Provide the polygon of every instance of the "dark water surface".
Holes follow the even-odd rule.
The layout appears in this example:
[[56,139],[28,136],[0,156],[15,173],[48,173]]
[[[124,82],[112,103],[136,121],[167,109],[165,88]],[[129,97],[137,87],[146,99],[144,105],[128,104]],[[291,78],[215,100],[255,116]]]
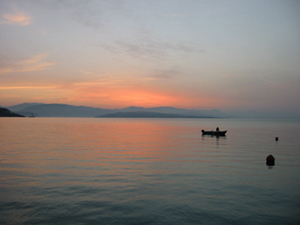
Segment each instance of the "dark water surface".
[[[292,224],[300,224],[300,120],[281,120],[195,119],[127,119],[83,118],[0,118],[0,224],[133,224]],[[201,129],[210,130],[218,127],[229,130],[226,137],[201,136]],[[276,159],[275,166],[271,167],[266,166],[265,157],[272,153]],[[279,136],[279,142],[275,141],[275,136]]]

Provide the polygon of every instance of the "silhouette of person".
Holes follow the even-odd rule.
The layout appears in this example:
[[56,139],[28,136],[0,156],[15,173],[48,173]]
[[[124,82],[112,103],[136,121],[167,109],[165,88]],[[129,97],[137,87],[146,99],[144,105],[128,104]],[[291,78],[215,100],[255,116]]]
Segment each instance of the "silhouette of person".
[[217,126],[216,131],[219,132],[219,127],[218,128]]

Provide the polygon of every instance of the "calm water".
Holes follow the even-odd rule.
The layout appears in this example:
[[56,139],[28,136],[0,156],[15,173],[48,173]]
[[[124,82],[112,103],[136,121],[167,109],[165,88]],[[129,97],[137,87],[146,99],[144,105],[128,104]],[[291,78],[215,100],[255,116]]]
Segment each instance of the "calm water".
[[[293,121],[218,119],[121,119],[77,118],[0,118],[0,224],[120,224],[249,224],[300,224],[300,121]],[[227,136],[218,138],[209,136],[202,137],[201,129],[214,130],[217,126],[228,131]],[[271,167],[266,166],[265,157],[272,153],[276,159],[275,166]],[[275,136],[279,136],[279,142],[275,141]]]

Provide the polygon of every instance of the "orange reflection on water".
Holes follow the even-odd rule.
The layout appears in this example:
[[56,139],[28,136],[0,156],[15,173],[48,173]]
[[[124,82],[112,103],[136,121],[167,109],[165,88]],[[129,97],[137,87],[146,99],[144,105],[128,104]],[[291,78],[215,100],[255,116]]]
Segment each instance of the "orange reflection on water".
[[184,131],[183,127],[172,125],[164,120],[154,119],[143,120],[139,119],[73,118],[38,118],[32,119],[25,118],[18,120],[10,121],[7,127],[10,127],[8,131],[1,133],[2,137],[8,141],[4,143],[0,158],[5,166],[5,171],[9,171],[11,175],[7,175],[2,179],[16,179],[17,174],[30,174],[34,179],[30,181],[32,185],[39,180],[47,181],[47,185],[54,185],[52,181],[58,181],[63,179],[70,184],[79,183],[86,177],[109,177],[109,179],[122,179],[130,174],[135,174],[152,175],[158,173],[162,173],[168,168],[162,168],[158,169],[155,165],[163,166],[163,162],[178,161],[184,152],[186,143],[186,139],[181,136]]

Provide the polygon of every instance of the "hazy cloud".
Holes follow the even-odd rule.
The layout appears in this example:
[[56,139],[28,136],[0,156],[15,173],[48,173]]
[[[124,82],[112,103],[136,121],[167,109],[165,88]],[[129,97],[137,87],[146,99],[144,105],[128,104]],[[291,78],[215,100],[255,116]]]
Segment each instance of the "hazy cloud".
[[0,87],[0,90],[18,89],[54,89],[59,87],[57,86],[6,86],[4,87]]
[[158,80],[171,79],[175,76],[179,75],[180,73],[180,71],[175,69],[171,69],[169,70],[156,70],[149,75],[145,77],[146,79],[151,80]]
[[39,54],[27,59],[18,61],[16,62],[10,62],[10,60],[6,59],[0,61],[2,61],[0,65],[0,75],[3,74],[8,73],[21,72],[38,71],[45,70],[49,69],[49,66],[51,66],[55,64],[55,62],[46,62],[42,60],[48,55],[44,54]]
[[[34,1],[34,3],[50,10],[54,13],[58,11],[62,12],[70,17],[74,21],[88,28],[92,28],[96,29],[104,27],[104,21],[105,14],[112,15],[119,8],[117,7],[122,1],[113,0],[115,1],[87,0],[83,1],[79,0],[52,0],[50,1]],[[116,12],[119,14],[122,12]]]
[[9,24],[14,25],[25,26],[30,24],[32,20],[30,16],[24,13],[22,10],[18,9],[16,5],[12,4],[10,8],[10,12],[2,13],[1,17],[0,24]]
[[102,14],[102,10],[98,8],[94,8],[87,4],[86,2],[86,4],[74,10],[74,11],[72,14],[73,19],[77,22],[87,27],[96,28],[96,29],[102,27],[102,22],[101,18]]
[[170,43],[148,39],[149,40],[144,40],[140,41],[132,42],[124,40],[118,40],[114,42],[114,45],[99,45],[104,49],[111,52],[116,53],[124,53],[136,58],[154,58],[161,59],[171,55],[171,52],[194,53],[204,53],[205,51],[183,44],[178,44]]
[[205,16],[209,16],[219,14],[230,11],[234,7],[224,7],[226,8],[222,8],[215,10],[210,10],[212,11],[206,10],[201,11],[203,12],[193,13],[192,14],[190,13],[172,14],[166,14],[166,16],[171,17],[181,17],[179,18],[186,17],[194,17]]

